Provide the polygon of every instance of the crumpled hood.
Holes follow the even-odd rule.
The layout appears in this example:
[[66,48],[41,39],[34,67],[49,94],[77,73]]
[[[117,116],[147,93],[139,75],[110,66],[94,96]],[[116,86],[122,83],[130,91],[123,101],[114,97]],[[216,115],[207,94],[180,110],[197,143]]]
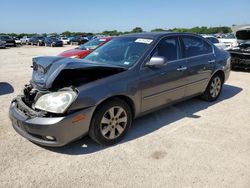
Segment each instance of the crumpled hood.
[[240,43],[248,41],[250,41],[250,25],[237,25],[239,26],[234,26],[232,27],[232,31],[234,32],[238,42]]
[[42,56],[44,57],[39,57],[33,58],[33,69],[32,78],[31,82],[36,85],[39,89],[47,89],[51,88],[54,81],[61,72],[61,71],[66,70],[71,70],[75,69],[77,70],[100,69],[104,71],[106,70],[119,69],[123,69],[123,68],[116,66],[109,65],[105,64],[91,63],[87,61],[80,59],[67,58],[55,56]]

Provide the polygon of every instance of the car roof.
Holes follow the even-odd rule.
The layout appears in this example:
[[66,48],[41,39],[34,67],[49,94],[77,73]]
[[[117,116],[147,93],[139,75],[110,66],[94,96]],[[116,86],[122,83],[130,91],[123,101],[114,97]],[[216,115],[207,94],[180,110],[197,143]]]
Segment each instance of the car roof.
[[131,37],[142,38],[146,38],[155,39],[160,38],[164,36],[178,35],[179,34],[181,35],[186,34],[190,35],[194,35],[198,36],[195,34],[191,33],[187,33],[171,32],[141,32],[143,33],[139,33],[127,34],[119,36],[121,37]]

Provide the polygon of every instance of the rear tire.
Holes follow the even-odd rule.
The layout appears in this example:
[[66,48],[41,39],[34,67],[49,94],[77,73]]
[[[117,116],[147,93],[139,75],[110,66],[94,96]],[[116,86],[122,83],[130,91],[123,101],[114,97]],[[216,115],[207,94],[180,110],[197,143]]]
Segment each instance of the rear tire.
[[219,74],[215,74],[210,81],[205,91],[201,96],[202,99],[210,102],[217,100],[217,99],[220,95],[222,89],[223,83],[223,79],[221,75]]
[[89,131],[89,136],[96,142],[102,145],[112,145],[117,143],[123,139],[130,127],[132,122],[132,113],[130,108],[128,104],[122,100],[117,98],[110,101],[108,101],[104,103],[97,109],[92,118],[92,119]]

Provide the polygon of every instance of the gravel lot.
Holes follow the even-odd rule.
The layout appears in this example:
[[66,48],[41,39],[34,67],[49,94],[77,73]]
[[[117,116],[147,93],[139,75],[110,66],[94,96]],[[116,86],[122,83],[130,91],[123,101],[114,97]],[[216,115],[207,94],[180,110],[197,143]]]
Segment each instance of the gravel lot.
[[230,78],[224,87],[220,99],[213,103],[208,103],[198,99],[193,99],[153,113],[140,118],[135,121],[126,138],[122,143],[112,147],[101,147],[86,137],[63,148],[44,148],[36,145],[19,136],[13,129],[8,118],[8,107],[12,98],[18,94],[31,77],[31,57],[45,55],[54,55],[73,47],[53,48],[26,46],[22,47],[0,50],[0,183],[0,187],[124,187],[221,187],[250,188],[250,182],[250,72],[232,72]]

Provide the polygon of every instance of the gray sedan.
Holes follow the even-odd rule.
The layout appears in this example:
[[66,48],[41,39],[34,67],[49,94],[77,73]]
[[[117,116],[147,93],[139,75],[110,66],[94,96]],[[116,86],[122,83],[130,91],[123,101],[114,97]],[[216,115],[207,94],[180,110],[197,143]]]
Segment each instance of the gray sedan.
[[192,97],[199,96],[207,101],[214,101],[219,97],[223,84],[228,79],[230,72],[230,55],[226,52],[219,49],[209,41],[197,35],[184,33],[141,33],[117,37],[97,49],[81,60],[77,59],[58,57],[41,57],[33,58],[33,71],[31,83],[26,85],[22,94],[13,99],[10,106],[9,115],[15,130],[21,135],[33,142],[48,146],[62,146],[88,134],[96,142],[103,145],[111,145],[120,141],[126,134],[133,120],[137,117],[172,104]]

